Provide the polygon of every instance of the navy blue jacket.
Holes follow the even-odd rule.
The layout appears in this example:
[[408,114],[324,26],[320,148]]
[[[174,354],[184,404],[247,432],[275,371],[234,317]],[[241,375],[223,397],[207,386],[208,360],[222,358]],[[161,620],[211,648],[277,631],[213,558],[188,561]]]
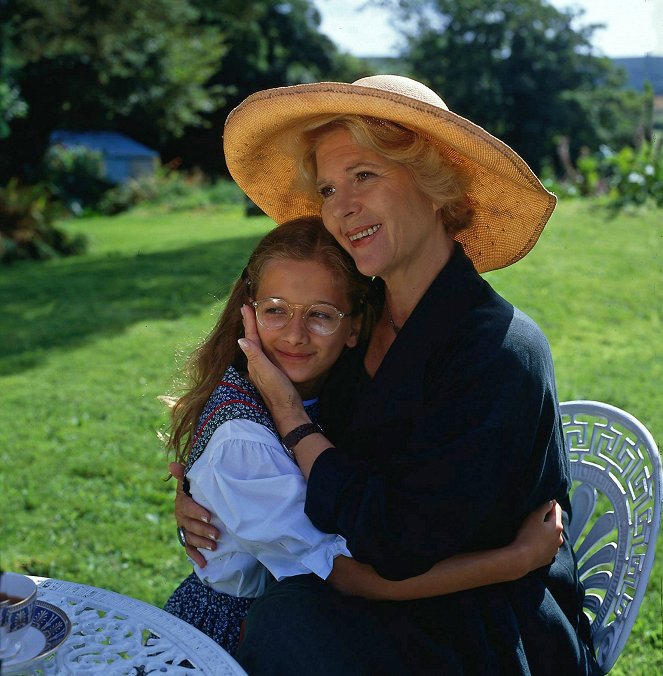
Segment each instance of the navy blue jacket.
[[[498,295],[478,274],[459,246],[402,328],[372,380],[362,367],[366,347],[349,351],[330,377],[323,393],[322,424],[337,446],[318,457],[309,476],[306,513],[322,531],[344,535],[355,558],[373,565],[385,578],[402,579],[427,570],[437,561],[457,553],[491,548],[511,542],[524,517],[547,500],[556,497],[569,515],[570,468],[561,428],[552,359],[547,341],[534,322]],[[593,674],[588,623],[581,610],[583,591],[578,581],[575,558],[567,538],[554,563],[518,581],[421,601],[382,604],[386,623],[412,643],[412,655],[420,654],[424,664],[435,663],[436,644],[452,645],[468,673]]]

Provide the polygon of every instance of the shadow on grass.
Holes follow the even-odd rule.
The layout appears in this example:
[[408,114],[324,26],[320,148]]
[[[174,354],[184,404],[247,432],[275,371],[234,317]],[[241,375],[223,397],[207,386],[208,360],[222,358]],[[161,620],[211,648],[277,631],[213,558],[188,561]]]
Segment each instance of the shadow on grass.
[[131,255],[117,255],[101,258],[66,259],[47,264],[23,264],[0,271],[0,376],[16,373],[37,365],[49,349],[76,347],[92,337],[113,335],[140,321],[176,319],[199,311],[212,303],[214,299],[224,297],[260,236],[211,242],[171,251]]

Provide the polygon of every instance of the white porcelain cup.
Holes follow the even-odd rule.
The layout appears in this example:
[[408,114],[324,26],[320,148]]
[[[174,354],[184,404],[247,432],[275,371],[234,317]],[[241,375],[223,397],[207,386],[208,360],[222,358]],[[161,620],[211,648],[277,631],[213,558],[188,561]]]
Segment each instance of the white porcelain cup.
[[8,659],[14,655],[20,650],[22,641],[32,623],[37,599],[37,586],[34,581],[24,575],[10,572],[1,572],[0,577],[0,659]]

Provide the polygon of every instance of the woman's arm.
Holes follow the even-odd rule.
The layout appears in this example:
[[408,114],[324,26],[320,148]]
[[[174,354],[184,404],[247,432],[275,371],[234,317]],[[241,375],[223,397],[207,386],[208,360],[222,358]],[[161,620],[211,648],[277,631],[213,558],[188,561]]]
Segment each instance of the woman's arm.
[[[370,566],[344,556],[335,557],[333,568],[327,580],[333,587],[342,593],[377,600],[405,600],[442,595],[486,585],[515,580],[534,570],[550,563],[562,542],[561,507],[553,501],[543,505],[526,518],[513,542],[504,547],[482,552],[457,555],[437,563],[426,573],[399,581],[388,580],[382,577]],[[208,523],[200,521],[200,512],[208,512],[180,490],[176,503],[176,515],[178,524],[189,524],[199,532],[218,531]],[[187,553],[203,568],[205,563],[203,555],[191,545],[187,545]],[[210,544],[205,548],[216,548],[215,540],[187,533],[187,541],[202,541]],[[171,466],[171,472],[176,478],[181,479],[179,469]]]
[[194,562],[202,568],[206,566],[206,560],[198,549],[206,549],[213,552],[216,548],[216,542],[220,536],[219,530],[210,523],[212,516],[209,511],[197,503],[183,491],[184,465],[172,461],[169,465],[169,472],[177,481],[175,504],[175,515],[177,526],[184,528],[186,540],[186,553]]
[[[291,382],[283,372],[269,360],[262,350],[257,328],[255,314],[246,305],[241,308],[245,337],[239,340],[239,345],[247,357],[248,370],[251,380],[258,390],[269,410],[276,428],[282,437],[301,425],[312,422],[304,409],[301,398]],[[315,433],[305,437],[292,449],[295,453],[298,465],[307,480],[313,464],[320,454],[333,445],[322,433]]]
[[[531,570],[540,567],[551,560],[553,556],[547,556],[542,564],[535,556],[529,560],[519,538],[507,547],[474,554],[463,554],[449,557],[433,566],[426,572],[395,583],[380,577],[370,566],[364,566],[353,560],[338,560],[338,570],[331,574],[329,581],[345,593],[363,595],[372,598],[422,598],[519,578]],[[309,421],[299,397],[289,381],[262,353],[257,335],[253,313],[243,311],[246,339],[239,344],[247,355],[252,380],[261,392],[275,418],[279,431],[283,434],[298,425]],[[295,449],[298,462],[306,477],[318,455],[331,445],[321,434],[313,434],[302,440]],[[181,502],[187,511],[182,510],[182,518],[194,517],[195,504]],[[559,532],[555,537],[554,554],[559,546]]]
[[360,596],[374,600],[411,600],[453,593],[482,586],[515,580],[536,569],[550,564],[562,543],[562,510],[555,501],[549,501],[533,512],[525,519],[514,541],[507,546],[481,552],[456,555],[437,563],[426,573],[399,581],[391,581],[382,577],[370,566],[342,556],[335,558],[333,569],[326,581],[343,594]]

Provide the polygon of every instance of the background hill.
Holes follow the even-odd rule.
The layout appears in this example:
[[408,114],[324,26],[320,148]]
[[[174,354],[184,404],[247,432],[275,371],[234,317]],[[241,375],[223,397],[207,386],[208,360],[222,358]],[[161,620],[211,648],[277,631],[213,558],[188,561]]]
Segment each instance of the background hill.
[[640,57],[616,58],[612,60],[615,65],[625,70],[628,77],[628,84],[638,91],[643,91],[645,81],[651,82],[655,95],[659,96],[663,96],[663,56],[645,56]]

